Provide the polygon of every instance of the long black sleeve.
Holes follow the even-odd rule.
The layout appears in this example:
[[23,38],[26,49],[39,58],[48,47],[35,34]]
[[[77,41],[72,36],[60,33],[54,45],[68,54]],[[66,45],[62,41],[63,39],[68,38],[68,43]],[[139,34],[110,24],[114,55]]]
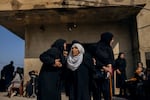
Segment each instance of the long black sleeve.
[[91,55],[87,53],[84,55],[84,63],[86,64],[90,71],[93,71],[91,72],[95,71],[94,64],[94,62]]
[[39,58],[40,58],[41,62],[43,62],[43,64],[49,65],[53,65],[55,62],[56,57],[57,59],[57,50],[54,48],[52,48],[42,53]]

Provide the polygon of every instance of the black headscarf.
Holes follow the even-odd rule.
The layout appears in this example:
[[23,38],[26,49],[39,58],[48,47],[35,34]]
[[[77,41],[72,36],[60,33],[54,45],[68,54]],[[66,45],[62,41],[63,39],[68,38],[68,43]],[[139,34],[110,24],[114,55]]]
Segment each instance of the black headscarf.
[[117,59],[116,59],[115,63],[115,67],[119,69],[119,70],[123,72],[124,71],[125,73],[126,63],[126,59],[125,58],[121,58],[121,55],[126,53],[122,52],[120,52]]
[[108,64],[110,64],[114,65],[114,56],[112,48],[110,44],[111,41],[113,37],[113,34],[109,32],[105,32],[101,34],[101,38],[99,42],[97,44],[95,55],[98,62],[99,60],[99,64],[97,63],[98,66],[104,66]]
[[62,51],[64,50],[64,43],[67,41],[63,39],[57,39],[52,45],[51,47],[54,47]]
[[71,46],[75,43],[81,43],[77,40],[73,40],[71,44]]
[[105,32],[101,34],[101,38],[100,42],[102,42],[108,45],[110,45],[110,41],[112,40],[113,36],[113,34],[109,32]]
[[121,52],[120,52],[118,56],[118,59],[121,59],[121,55],[125,53]]

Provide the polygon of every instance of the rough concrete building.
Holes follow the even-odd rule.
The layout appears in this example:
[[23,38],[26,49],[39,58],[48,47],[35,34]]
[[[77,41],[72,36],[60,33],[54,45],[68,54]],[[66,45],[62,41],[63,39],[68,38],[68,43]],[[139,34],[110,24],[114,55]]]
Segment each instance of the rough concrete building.
[[[146,44],[142,42],[143,39],[140,39],[140,52],[139,51],[139,46],[138,33],[143,34],[143,30],[145,31],[148,29],[137,29],[137,21],[136,16],[144,6],[146,4],[146,0],[0,0],[0,24],[8,29],[13,32],[21,38],[25,40],[25,60],[24,58],[25,67],[24,65],[25,83],[28,79],[28,72],[31,70],[40,70],[41,64],[38,57],[43,51],[47,50],[50,46],[56,39],[61,38],[66,39],[68,43],[75,39],[83,43],[88,44],[97,42],[100,38],[100,33],[107,31],[113,32],[115,41],[113,48],[115,56],[116,58],[118,54],[121,51],[126,53],[127,65],[127,73],[128,77],[132,77],[135,64],[140,58],[140,53],[141,53],[146,51],[141,51],[141,45]],[[138,20],[138,27],[147,24],[143,21],[147,15],[145,10],[139,14]],[[146,16],[142,16],[142,20],[140,17],[144,12]],[[148,34],[147,32],[144,33]]]
[[150,0],[146,0],[146,4],[143,10],[138,14],[137,19],[138,30],[139,40],[139,48],[141,60],[144,64],[144,66],[150,68],[150,41],[149,37],[150,39],[150,33],[149,35],[150,31]]

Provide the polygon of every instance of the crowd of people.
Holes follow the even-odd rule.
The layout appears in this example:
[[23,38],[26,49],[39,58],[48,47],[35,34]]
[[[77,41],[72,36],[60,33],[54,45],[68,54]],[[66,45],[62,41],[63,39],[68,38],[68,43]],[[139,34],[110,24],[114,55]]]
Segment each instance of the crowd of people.
[[[61,91],[65,92],[66,96],[68,96],[69,100],[91,100],[91,97],[93,97],[93,100],[112,100],[112,96],[115,95],[114,90],[114,72],[116,72],[116,87],[119,88],[119,96],[127,98],[133,100],[140,100],[143,98],[146,100],[150,99],[150,89],[149,91],[150,85],[150,74],[147,69],[144,68],[142,62],[138,62],[135,71],[133,78],[127,79],[126,73],[126,69],[127,63],[125,57],[125,52],[120,52],[117,59],[114,59],[114,55],[112,47],[113,41],[113,34],[109,32],[105,32],[101,34],[100,39],[96,44],[92,45],[87,49],[80,41],[74,40],[72,42],[68,47],[67,41],[63,39],[59,39],[55,41],[49,49],[40,54],[39,59],[43,63],[41,69],[38,75],[37,71],[33,70],[29,72],[30,80],[26,83],[25,96],[32,97],[36,97],[37,95],[37,100],[47,100],[52,98],[54,100],[61,100]],[[9,65],[3,67],[1,74],[1,80],[3,80],[3,91],[8,91],[8,96],[10,97],[18,93],[23,96],[22,90],[23,88],[23,69],[19,67],[16,68],[16,72],[12,60]],[[16,92],[16,89],[20,90]]]
[[[116,78],[116,84],[117,88],[119,88],[120,89],[119,94],[119,96],[127,97],[132,100],[141,100],[141,99],[145,100],[149,100],[150,98],[149,94],[150,92],[148,89],[150,88],[150,84],[149,80],[150,81],[148,77],[150,76],[150,74],[148,74],[149,70],[144,67],[142,62],[137,62],[136,69],[135,69],[133,77],[132,77],[128,79],[127,80],[126,71],[126,67],[127,65],[125,57],[125,53],[121,52],[122,53],[119,53],[118,57],[115,61]],[[128,95],[129,94],[131,95]]]
[[[143,71],[143,66],[141,67],[137,67],[134,78],[128,79],[127,80],[126,71],[126,63],[125,54],[124,52],[120,52],[117,59],[115,61],[112,48],[113,38],[113,34],[109,32],[106,32],[102,33],[99,41],[94,45],[93,45],[87,49],[86,50],[84,46],[80,41],[74,40],[73,39],[72,44],[68,48],[66,40],[63,39],[59,39],[54,42],[50,48],[42,53],[39,58],[42,63],[42,67],[40,71],[38,81],[38,85],[37,100],[46,100],[52,98],[54,99],[52,100],[61,100],[61,96],[62,88],[62,86],[64,90],[69,99],[70,100],[91,100],[91,97],[93,97],[93,100],[112,100],[112,96],[114,95],[114,80],[113,75],[115,70],[117,75],[116,74],[117,87],[120,89],[119,96],[128,97],[130,98],[128,99],[134,100],[136,96],[140,94],[142,89],[143,91],[144,95],[141,94],[140,97],[145,97],[146,93],[144,93],[147,90],[144,90],[143,85],[145,80],[147,80],[147,87],[148,85],[148,79],[144,72]],[[129,87],[133,87],[133,85],[135,85],[134,93],[133,90]],[[138,85],[143,82],[142,87],[142,88]],[[137,84],[130,84],[132,83],[136,83]],[[138,92],[135,93],[135,91],[140,91]],[[143,78],[138,78],[141,77]]]
[[149,75],[150,70],[145,68],[144,66],[143,68],[143,64],[142,62],[138,62],[135,70],[134,75],[133,77],[126,80],[125,79],[126,84],[126,88],[129,90],[130,94],[130,98],[133,100],[141,100],[141,99],[145,100],[149,100],[150,98],[150,89],[149,91],[150,87],[150,78],[149,80],[150,75],[150,73]]
[[[26,85],[23,85],[24,77],[23,68],[21,67],[17,67],[15,68],[13,60],[12,62],[11,60],[10,64],[4,66],[1,71],[0,87],[0,92],[7,92],[7,96],[10,97],[12,97],[16,95],[17,97],[17,95],[29,97],[36,97],[37,93],[37,86],[38,72],[34,70],[29,71],[30,80],[28,81],[27,81]],[[25,90],[24,88],[25,86]]]
[[112,67],[114,64],[114,59],[112,47],[113,38],[113,34],[109,32],[106,32],[101,35],[101,39],[96,45],[92,47],[91,52],[93,53],[88,53],[88,51],[84,49],[83,44],[78,41],[73,41],[69,50],[67,50],[67,45],[66,40],[60,39],[56,40],[52,46],[46,51],[44,52],[40,55],[40,59],[43,64],[41,70],[39,74],[38,91],[38,93],[37,100],[46,100],[50,98],[53,98],[53,100],[61,100],[61,83],[64,83],[65,85],[66,94],[69,98],[69,100],[91,100],[91,91],[93,91],[93,99],[96,100],[101,100],[102,98],[101,94],[103,94],[104,99],[107,100],[111,100],[112,98],[111,83]]
[[[7,65],[3,67],[3,69],[1,71],[1,80],[0,78],[1,82],[1,86],[0,90],[4,92],[8,91],[6,92],[8,92],[8,96],[10,97],[17,94],[18,91],[21,95],[24,93],[20,93],[24,90],[20,90],[23,89],[22,83],[23,85],[23,68],[19,67],[15,68],[17,69],[15,70],[14,62],[12,61],[11,60],[10,64]],[[22,87],[21,89],[21,85]]]

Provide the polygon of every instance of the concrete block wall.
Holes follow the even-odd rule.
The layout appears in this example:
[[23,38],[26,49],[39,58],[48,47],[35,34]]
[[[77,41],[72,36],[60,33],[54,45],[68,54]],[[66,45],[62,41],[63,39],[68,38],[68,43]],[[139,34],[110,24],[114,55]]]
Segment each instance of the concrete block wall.
[[144,9],[138,14],[137,18],[138,28],[139,42],[139,48],[140,52],[141,60],[144,64],[145,67],[146,65],[146,57],[145,53],[148,52],[150,52],[150,38],[149,40],[150,34],[150,0],[147,0],[145,7],[144,8],[146,9]]
[[128,24],[123,23],[119,22],[108,22],[106,23],[89,24],[87,23],[77,23],[77,27],[71,31],[68,31],[66,25],[61,23],[56,25],[52,25],[48,24],[49,25],[44,25],[45,29],[44,31],[40,29],[40,25],[28,25],[26,29],[25,40],[26,47],[25,52],[26,50],[25,57],[25,81],[27,81],[29,79],[28,72],[33,69],[39,71],[42,63],[39,60],[39,55],[50,47],[51,45],[56,39],[61,38],[66,39],[68,43],[72,43],[70,42],[75,39],[83,43],[93,43],[97,42],[100,38],[100,33],[108,31],[112,32],[114,35],[114,39],[115,41],[113,47],[115,58],[117,57],[119,52],[124,52],[126,53],[127,63],[127,73],[128,77],[132,77],[134,67],[133,64],[132,49],[130,33]]

